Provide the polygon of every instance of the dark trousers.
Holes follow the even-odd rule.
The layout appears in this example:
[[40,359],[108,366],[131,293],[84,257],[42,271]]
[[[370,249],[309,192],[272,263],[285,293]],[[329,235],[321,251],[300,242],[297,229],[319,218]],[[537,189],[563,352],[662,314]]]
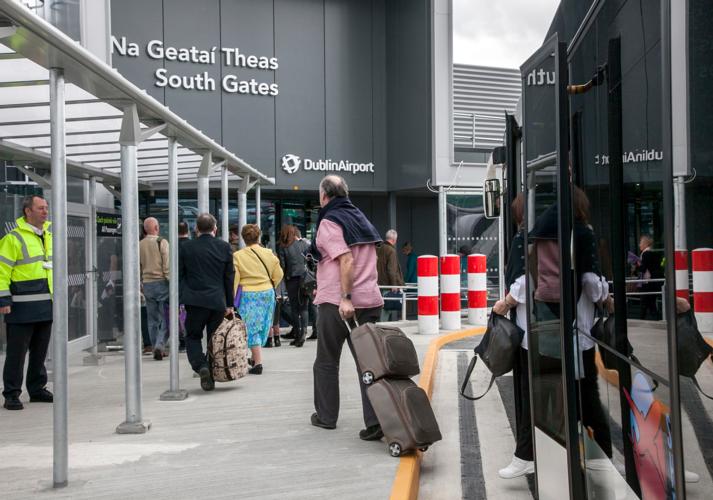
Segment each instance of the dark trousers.
[[522,460],[533,461],[533,448],[532,425],[530,402],[530,391],[528,357],[528,351],[520,346],[513,369],[514,399],[516,426],[516,447],[514,455]]
[[[345,339],[357,365],[358,378],[361,390],[364,423],[368,427],[379,423],[366,393],[366,387],[361,380],[361,375],[348,328],[340,316],[338,306],[331,304],[320,304],[319,309],[318,323],[319,335],[316,358],[313,366],[314,388],[314,401],[315,409],[321,421],[329,425],[336,425],[338,417],[340,401],[339,388],[339,364],[343,346]],[[357,321],[361,324],[378,321],[380,317],[381,307],[365,309],[356,309]]]
[[581,410],[581,419],[584,427],[588,427],[592,430],[594,439],[607,457],[612,458],[612,445],[608,415],[605,411],[602,405],[599,391],[598,378],[598,371],[595,362],[595,354],[596,348],[594,348],[582,351],[582,357],[584,374],[584,378],[579,381],[578,388],[580,392]]
[[47,373],[44,364],[50,340],[52,327],[52,321],[44,321],[46,322],[7,324],[7,350],[3,373],[3,394],[5,398],[19,397],[22,391],[22,387],[25,358],[29,350],[29,359],[27,371],[26,387],[30,396],[38,393],[47,385]]
[[186,351],[189,362],[193,370],[197,372],[203,367],[209,367],[207,356],[203,351],[202,343],[203,335],[203,330],[206,329],[208,342],[211,336],[220,325],[225,315],[225,310],[214,310],[196,306],[186,305],[186,319],[185,323],[186,335]]
[[307,298],[300,295],[300,276],[289,278],[286,282],[286,286],[289,300],[292,319],[293,331],[296,339],[302,339],[305,335],[309,323],[308,314],[308,308],[309,302]]

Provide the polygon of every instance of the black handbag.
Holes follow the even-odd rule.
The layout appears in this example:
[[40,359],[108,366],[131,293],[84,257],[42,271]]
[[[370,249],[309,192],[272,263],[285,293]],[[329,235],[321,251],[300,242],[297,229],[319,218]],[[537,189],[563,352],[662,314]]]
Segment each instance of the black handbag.
[[713,354],[713,348],[705,340],[698,329],[696,318],[692,310],[677,315],[676,319],[677,325],[677,349],[678,369],[679,375],[690,378],[701,393],[709,399],[713,399],[701,389],[695,375],[703,362]]
[[[486,331],[479,345],[474,348],[474,353],[461,386],[460,394],[467,399],[473,401],[481,399],[489,391],[497,377],[506,374],[512,370],[525,332],[513,322],[504,316],[491,313]],[[480,358],[492,374],[489,385],[485,392],[477,397],[469,396],[465,392],[478,358]]]

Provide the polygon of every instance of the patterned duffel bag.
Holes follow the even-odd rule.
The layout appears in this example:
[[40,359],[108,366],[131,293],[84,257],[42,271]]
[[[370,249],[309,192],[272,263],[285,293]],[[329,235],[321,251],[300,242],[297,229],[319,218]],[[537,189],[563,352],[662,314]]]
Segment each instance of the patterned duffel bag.
[[208,354],[210,359],[213,379],[217,382],[225,382],[240,379],[248,373],[248,357],[247,334],[245,323],[235,315],[226,317],[211,337],[208,347]]

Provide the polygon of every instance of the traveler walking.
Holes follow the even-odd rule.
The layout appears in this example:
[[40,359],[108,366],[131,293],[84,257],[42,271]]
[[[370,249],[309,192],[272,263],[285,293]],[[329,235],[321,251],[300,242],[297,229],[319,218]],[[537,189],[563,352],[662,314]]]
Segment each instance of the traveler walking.
[[[185,352],[185,337],[186,333],[185,328],[185,323],[186,313],[184,304],[179,304],[179,352]],[[190,240],[190,235],[188,223],[182,220],[178,225],[178,238],[179,260],[183,245]]]
[[406,272],[404,278],[405,283],[417,283],[417,257],[413,248],[411,242],[405,242],[402,248],[402,252],[406,257]]
[[252,351],[251,368],[248,373],[259,375],[263,370],[261,348],[266,344],[273,322],[273,315],[276,302],[275,289],[284,276],[279,260],[269,248],[265,248],[259,245],[261,230],[256,224],[245,224],[240,232],[246,247],[233,254],[233,261],[235,277],[235,291],[242,286],[242,295],[238,311],[246,326],[248,339],[248,346]]
[[3,372],[3,385],[4,407],[9,410],[23,410],[23,405],[19,398],[22,390],[25,356],[29,353],[26,386],[31,402],[53,402],[53,394],[46,389],[47,375],[44,364],[50,339],[53,315],[52,306],[52,235],[49,229],[47,201],[41,196],[31,195],[23,198],[23,216],[16,220],[17,227],[0,239],[0,314],[3,314],[7,329],[7,349]]
[[165,355],[165,348],[168,326],[165,320],[165,310],[168,304],[169,294],[169,242],[159,236],[159,224],[156,218],[149,217],[145,219],[143,226],[146,236],[141,240],[139,245],[141,276],[143,294],[146,300],[148,330],[155,360],[162,360]]
[[180,248],[179,257],[180,303],[184,304],[186,309],[186,346],[187,356],[193,370],[199,374],[201,387],[207,391],[214,390],[214,385],[208,359],[202,348],[203,329],[206,329],[208,340],[218,327],[225,316],[232,314],[234,272],[230,244],[215,237],[217,231],[215,218],[209,213],[199,214],[196,222],[197,238],[186,242]]
[[[637,265],[638,278],[644,280],[654,280],[663,278],[663,274],[661,262],[661,255],[653,250],[654,239],[648,235],[644,235],[640,238],[639,247],[641,253]],[[662,285],[658,282],[649,282],[647,281],[640,286],[640,290],[645,295],[641,295],[640,312],[640,319],[659,320],[659,314],[657,304],[657,293],[661,291]]]
[[[316,291],[316,289],[310,293],[304,294],[308,300],[308,316],[309,322],[312,326],[312,330],[310,336],[305,339],[307,340],[316,340],[318,337],[318,329],[317,325],[318,321],[318,307],[314,302]],[[311,242],[308,238],[303,238],[300,230],[297,227],[297,239],[302,242],[305,243],[308,249],[311,247]],[[307,265],[315,266],[314,261],[310,260]]]
[[229,242],[233,253],[238,251],[240,248],[240,240],[239,227],[236,223],[229,226]]
[[302,347],[304,343],[309,320],[308,313],[309,299],[301,291],[301,285],[305,270],[305,255],[309,249],[306,243],[297,239],[297,228],[292,225],[285,225],[281,229],[279,241],[278,254],[280,264],[284,272],[285,281],[291,310],[294,339],[290,344],[296,347]]
[[[396,250],[396,246],[398,235],[394,229],[391,229],[386,232],[384,243],[377,247],[377,263],[378,285],[381,287],[387,286],[398,287],[404,285],[403,275],[400,267]],[[381,316],[381,321],[394,321],[398,319],[401,308],[401,302],[394,300],[385,300],[384,307]],[[386,298],[392,298],[402,297],[397,287],[390,290],[382,290]]]
[[501,478],[510,479],[534,472],[533,443],[530,407],[529,372],[528,363],[528,347],[526,305],[527,292],[526,287],[524,233],[523,223],[525,198],[523,193],[518,193],[512,204],[512,215],[518,231],[512,242],[511,251],[506,265],[505,278],[507,293],[504,298],[496,302],[492,310],[492,314],[506,315],[509,310],[514,309],[512,316],[518,326],[525,332],[521,346],[513,367],[513,391],[515,407],[516,433],[516,448],[511,463],[498,472]]
[[383,434],[361,378],[354,350],[345,321],[354,318],[361,324],[379,320],[383,300],[378,288],[376,265],[376,245],[381,242],[379,234],[363,213],[348,199],[348,187],[344,179],[333,174],[323,178],[319,187],[320,205],[315,238],[310,251],[318,261],[316,302],[320,309],[318,321],[320,335],[313,369],[315,413],[310,417],[312,425],[327,429],[335,429],[339,411],[339,361],[345,339],[357,364],[357,375],[360,382],[364,422],[366,427],[358,435],[365,440],[379,440]]

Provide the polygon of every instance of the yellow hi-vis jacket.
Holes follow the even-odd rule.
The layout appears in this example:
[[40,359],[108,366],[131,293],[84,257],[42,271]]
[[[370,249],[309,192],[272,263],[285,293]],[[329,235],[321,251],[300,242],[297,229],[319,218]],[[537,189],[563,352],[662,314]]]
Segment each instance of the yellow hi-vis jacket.
[[29,323],[52,320],[52,235],[49,229],[51,222],[45,222],[42,236],[38,235],[24,217],[16,219],[17,227],[5,235],[0,241],[0,307],[11,306],[11,313],[4,316],[6,323]]

